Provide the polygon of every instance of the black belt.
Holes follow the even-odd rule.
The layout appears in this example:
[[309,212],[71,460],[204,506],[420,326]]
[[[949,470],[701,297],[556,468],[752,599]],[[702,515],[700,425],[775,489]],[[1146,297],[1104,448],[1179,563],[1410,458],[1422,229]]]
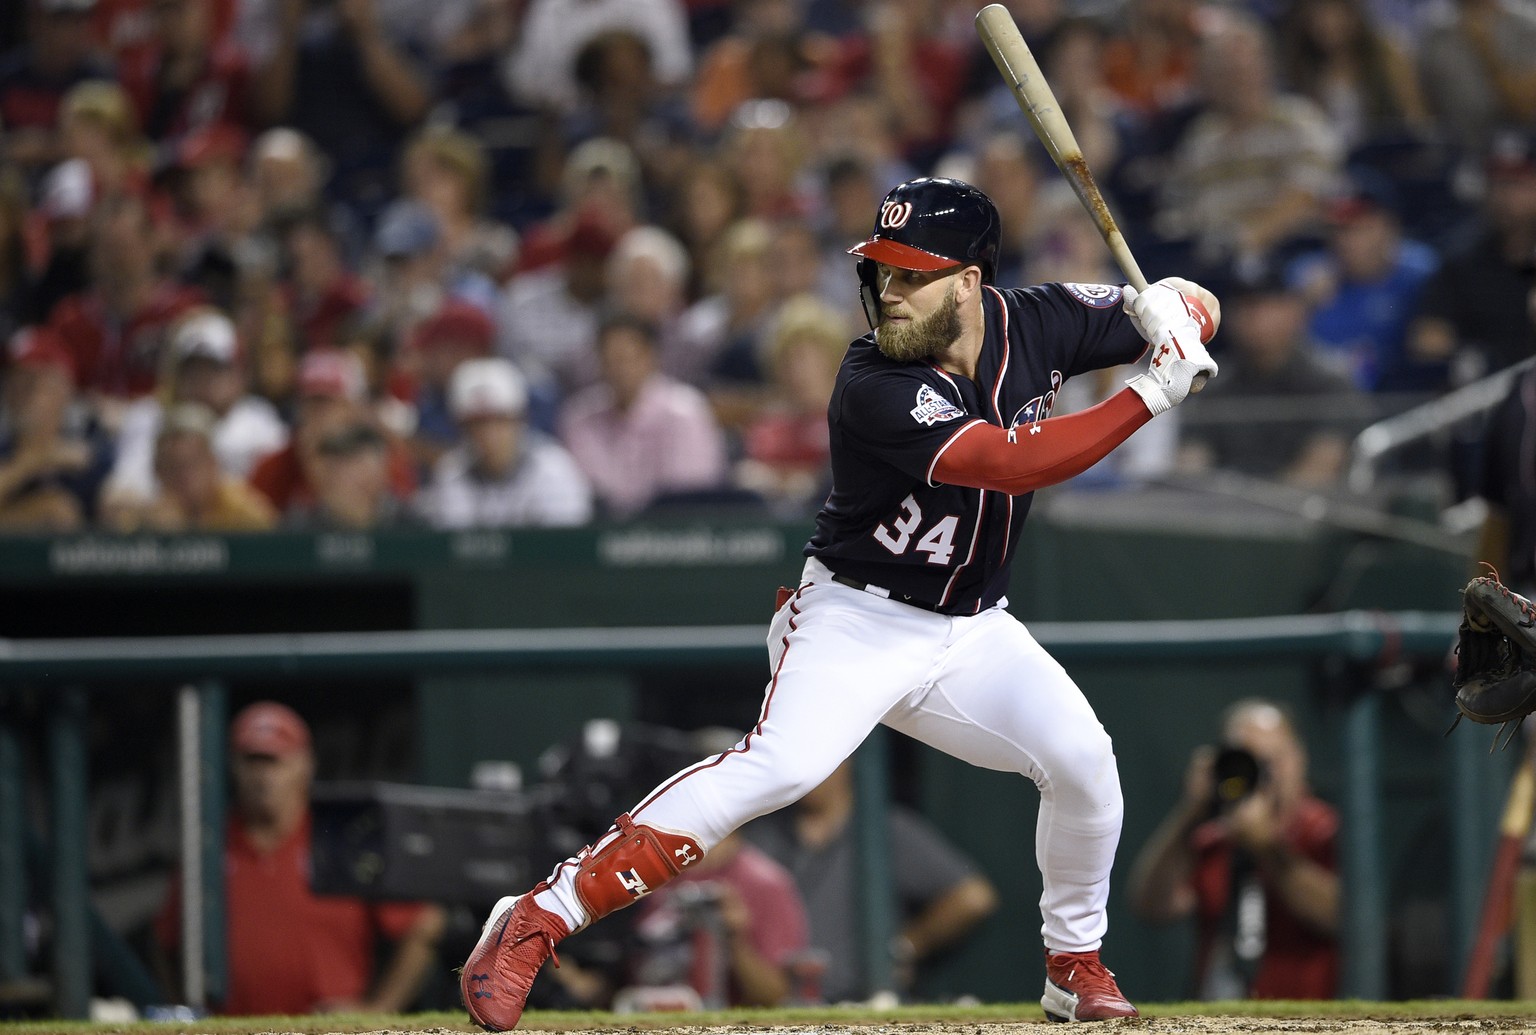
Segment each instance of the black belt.
[[868,583],[847,577],[834,572],[831,576],[833,581],[853,589],[866,592],[927,611],[937,613],[937,606],[926,602],[878,588],[872,587]]

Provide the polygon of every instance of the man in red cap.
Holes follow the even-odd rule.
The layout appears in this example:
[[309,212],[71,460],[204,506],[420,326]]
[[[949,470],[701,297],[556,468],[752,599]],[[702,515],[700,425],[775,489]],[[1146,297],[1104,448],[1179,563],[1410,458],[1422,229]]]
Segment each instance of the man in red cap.
[[[445,925],[441,908],[423,903],[371,903],[343,896],[315,896],[308,885],[311,832],[310,792],[316,767],[309,727],[290,707],[273,701],[257,701],[237,714],[231,726],[230,749],[235,804],[226,833],[225,868],[229,981],[227,995],[217,1008],[222,1014],[297,1014],[338,1011],[398,1012],[412,1005],[432,964]],[[180,902],[174,881],[171,896],[155,924],[160,947],[169,950],[179,941]],[[375,948],[380,937],[395,943],[395,950],[375,977]]]
[[[282,512],[309,507],[315,500],[313,473],[321,440],[358,425],[376,423],[368,402],[368,385],[362,364],[355,354],[341,349],[317,349],[305,354],[299,366],[296,389],[298,400],[293,436],[285,447],[257,462],[249,481]],[[409,453],[399,441],[390,438],[388,460],[390,489],[400,502],[408,501],[415,493],[416,477]]]

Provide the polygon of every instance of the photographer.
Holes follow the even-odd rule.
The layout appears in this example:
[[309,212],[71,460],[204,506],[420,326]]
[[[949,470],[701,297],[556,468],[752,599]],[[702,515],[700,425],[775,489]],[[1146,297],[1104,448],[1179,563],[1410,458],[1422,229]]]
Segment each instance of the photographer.
[[1132,910],[1144,921],[1161,925],[1193,916],[1199,928],[1194,991],[1202,999],[1326,999],[1336,994],[1339,969],[1337,941],[1339,888],[1335,861],[1338,818],[1334,808],[1310,794],[1306,778],[1307,756],[1289,716],[1274,702],[1253,698],[1236,702],[1224,713],[1222,745],[1196,748],[1186,773],[1183,797],[1145,844],[1132,867],[1129,896]]

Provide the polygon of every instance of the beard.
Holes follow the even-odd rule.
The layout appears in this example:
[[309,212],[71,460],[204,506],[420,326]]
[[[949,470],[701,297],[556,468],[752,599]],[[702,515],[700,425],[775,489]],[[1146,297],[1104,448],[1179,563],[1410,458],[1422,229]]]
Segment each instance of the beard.
[[883,312],[875,333],[876,343],[882,354],[898,362],[909,362],[928,359],[954,343],[961,335],[961,326],[953,283],[936,310],[926,317],[899,324],[891,324]]

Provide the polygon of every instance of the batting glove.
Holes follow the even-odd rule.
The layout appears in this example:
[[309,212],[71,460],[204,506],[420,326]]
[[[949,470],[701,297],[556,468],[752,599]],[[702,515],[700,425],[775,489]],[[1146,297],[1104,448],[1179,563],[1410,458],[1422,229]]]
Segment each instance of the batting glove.
[[[1152,347],[1152,357],[1147,364],[1147,371],[1125,381],[1127,386],[1144,400],[1153,416],[1167,412],[1189,397],[1189,388],[1197,375],[1217,376],[1217,361],[1211,358],[1201,337],[1201,322],[1192,313],[1191,299],[1160,282],[1139,293],[1132,287],[1126,287],[1126,310],[1136,322],[1139,316],[1132,309],[1138,300],[1153,296],[1152,301],[1140,305],[1140,318],[1154,334],[1147,339]],[[1176,306],[1183,318],[1174,315]]]
[[1174,331],[1181,341],[1189,337],[1183,332],[1190,330],[1201,343],[1209,342],[1216,331],[1216,321],[1201,299],[1201,295],[1214,301],[1214,297],[1191,281],[1172,277],[1162,279],[1141,292],[1127,284],[1122,291],[1122,308],[1143,340],[1155,343],[1164,332]]

